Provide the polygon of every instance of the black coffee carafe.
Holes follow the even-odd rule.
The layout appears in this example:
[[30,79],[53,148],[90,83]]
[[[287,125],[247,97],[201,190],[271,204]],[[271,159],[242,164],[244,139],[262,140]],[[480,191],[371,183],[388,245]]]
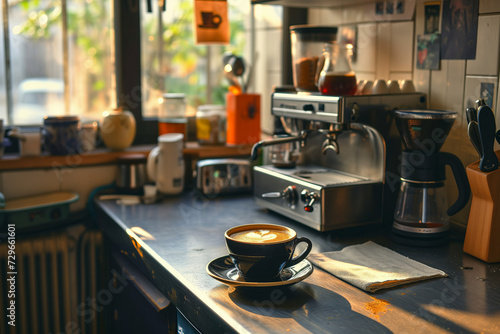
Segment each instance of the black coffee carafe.
[[[468,202],[470,195],[470,188],[463,164],[458,157],[450,153],[439,151],[446,139],[457,116],[457,112],[436,110],[398,110],[393,113],[396,124],[403,141],[404,147],[401,160],[401,185],[395,209],[393,227],[393,237],[397,241],[409,244],[427,246],[436,245],[446,241],[449,231],[449,218],[463,208]],[[451,167],[459,193],[456,203],[448,207],[446,191],[444,186],[446,164]]]

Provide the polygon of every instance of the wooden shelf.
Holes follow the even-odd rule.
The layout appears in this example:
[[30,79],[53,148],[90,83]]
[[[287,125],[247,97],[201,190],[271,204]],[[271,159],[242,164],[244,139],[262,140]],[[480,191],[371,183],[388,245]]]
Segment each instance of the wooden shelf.
[[299,0],[252,0],[253,5],[259,4],[272,5],[280,5],[288,7],[306,8],[311,7],[332,8],[357,5],[368,4],[377,2],[377,0],[311,0],[307,1]]
[[[147,155],[155,145],[143,145],[141,146],[135,146],[123,151],[112,151],[108,149],[99,149],[89,153],[61,156],[56,156],[45,154],[34,157],[21,157],[17,155],[6,155],[0,158],[0,171],[22,170],[48,168],[60,168],[99,165],[116,163],[118,157],[129,154],[135,154],[139,153]],[[192,161],[200,159],[211,158],[245,156],[249,156],[252,148],[252,144],[235,146],[213,145],[200,145],[196,142],[187,142],[184,149],[184,155]]]

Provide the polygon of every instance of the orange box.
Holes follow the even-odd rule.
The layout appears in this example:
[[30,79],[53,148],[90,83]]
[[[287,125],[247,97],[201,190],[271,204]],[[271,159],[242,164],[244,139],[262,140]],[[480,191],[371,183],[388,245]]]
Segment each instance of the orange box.
[[229,145],[253,144],[259,141],[261,133],[260,120],[260,94],[249,94],[245,93],[236,95],[230,92],[229,91],[226,95],[227,126],[226,135],[226,143]]

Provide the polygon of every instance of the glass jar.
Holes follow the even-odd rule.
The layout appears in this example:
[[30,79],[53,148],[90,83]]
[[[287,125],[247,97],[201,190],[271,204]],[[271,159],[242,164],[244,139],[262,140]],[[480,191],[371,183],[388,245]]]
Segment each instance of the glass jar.
[[355,73],[352,69],[351,64],[351,58],[349,49],[334,42],[324,44],[322,56],[320,60],[322,67],[318,80],[318,86],[319,90],[322,95],[354,95],[357,90],[357,83]]
[[294,87],[299,91],[312,92],[318,92],[317,82],[319,73],[322,68],[318,68],[318,60],[322,53],[324,43],[335,42],[337,34],[337,27],[301,25],[290,26],[291,42],[292,66]]
[[78,116],[44,116],[44,144],[47,151],[52,155],[70,155],[79,153],[79,134],[81,126],[80,120]]
[[226,110],[224,105],[200,105],[197,110],[196,117],[196,127],[197,139],[200,144],[225,144],[226,140]]
[[159,131],[159,135],[170,133],[182,133],[186,139],[187,118],[186,117],[186,105],[185,94],[181,93],[166,93],[161,100],[158,117]]

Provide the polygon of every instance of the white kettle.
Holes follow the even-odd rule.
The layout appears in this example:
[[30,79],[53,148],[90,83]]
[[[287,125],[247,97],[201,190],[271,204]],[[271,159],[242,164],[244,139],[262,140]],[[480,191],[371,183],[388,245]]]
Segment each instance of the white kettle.
[[164,134],[158,137],[158,141],[159,145],[152,149],[148,156],[147,163],[147,171],[149,179],[156,183],[157,190],[163,194],[172,195],[180,194],[183,190],[184,186],[184,176],[185,172],[183,154],[183,141],[184,135],[180,133],[170,133],[168,134]]

